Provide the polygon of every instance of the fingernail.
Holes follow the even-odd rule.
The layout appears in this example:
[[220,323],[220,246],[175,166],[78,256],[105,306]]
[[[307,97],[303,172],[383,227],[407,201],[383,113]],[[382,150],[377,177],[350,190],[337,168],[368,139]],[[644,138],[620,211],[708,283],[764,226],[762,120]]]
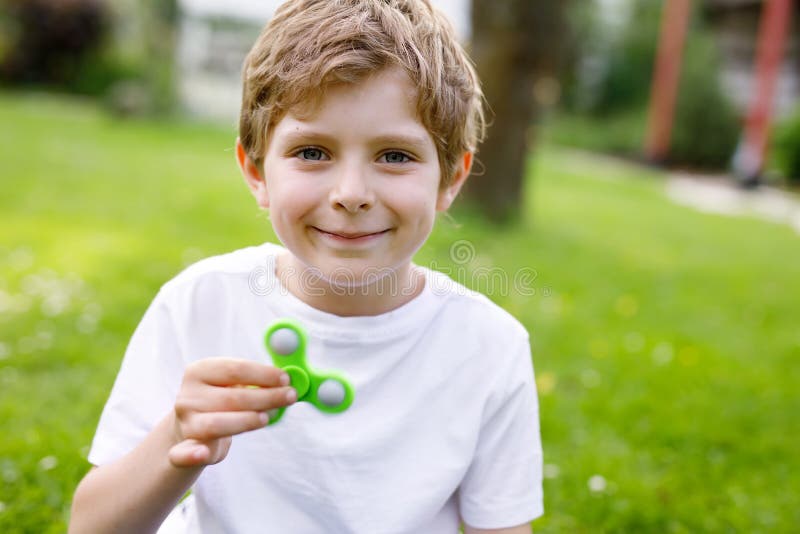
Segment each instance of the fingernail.
[[259,419],[262,425],[266,425],[269,421],[269,417],[267,413],[259,413]]
[[290,389],[286,394],[286,400],[289,402],[293,402],[297,399],[297,394],[296,390],[292,389]]
[[285,373],[280,376],[280,382],[282,386],[286,386],[290,384],[290,379],[289,374]]

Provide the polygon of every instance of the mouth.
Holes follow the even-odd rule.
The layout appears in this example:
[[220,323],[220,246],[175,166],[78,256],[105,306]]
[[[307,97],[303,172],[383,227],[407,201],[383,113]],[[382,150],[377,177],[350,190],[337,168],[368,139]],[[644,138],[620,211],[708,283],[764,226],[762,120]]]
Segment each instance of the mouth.
[[339,231],[329,231],[313,226],[312,227],[314,230],[322,234],[339,240],[354,241],[365,241],[382,235],[387,233],[392,229],[388,229],[376,231],[357,232]]

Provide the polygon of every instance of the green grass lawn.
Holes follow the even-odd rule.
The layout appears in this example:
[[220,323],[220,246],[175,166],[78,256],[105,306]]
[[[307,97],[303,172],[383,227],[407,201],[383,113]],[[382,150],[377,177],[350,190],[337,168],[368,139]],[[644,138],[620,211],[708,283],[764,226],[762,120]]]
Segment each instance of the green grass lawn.
[[[492,289],[481,272],[521,273],[515,285],[494,284],[492,297],[520,319],[531,332],[540,397],[545,459],[546,515],[532,525],[540,532],[793,532],[800,523],[798,438],[800,434],[800,237],[786,227],[751,219],[705,215],[674,205],[665,199],[661,174],[606,159],[546,146],[531,161],[523,218],[512,228],[496,229],[463,210],[452,213],[457,223],[443,219],[416,261],[446,271],[477,289]],[[0,460],[0,533],[64,532],[73,488],[89,466],[84,458],[130,334],[160,285],[193,260],[275,238],[264,214],[258,211],[239,177],[231,148],[236,130],[166,122],[120,121],[81,101],[0,93]],[[466,262],[450,251],[464,239],[476,254]]]

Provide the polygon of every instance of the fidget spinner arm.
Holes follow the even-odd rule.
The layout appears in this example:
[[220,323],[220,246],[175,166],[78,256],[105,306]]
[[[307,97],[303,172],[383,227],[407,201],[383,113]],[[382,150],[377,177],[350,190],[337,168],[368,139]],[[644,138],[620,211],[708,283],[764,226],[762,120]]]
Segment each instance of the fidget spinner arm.
[[[275,366],[284,370],[291,377],[290,385],[297,391],[297,401],[309,402],[323,412],[332,414],[344,412],[352,403],[354,394],[352,386],[342,374],[328,371],[321,372],[311,368],[306,359],[307,336],[303,327],[296,321],[289,319],[279,319],[268,328],[265,335],[265,346],[272,359]],[[269,412],[269,425],[277,423],[281,418],[287,407],[283,407]]]

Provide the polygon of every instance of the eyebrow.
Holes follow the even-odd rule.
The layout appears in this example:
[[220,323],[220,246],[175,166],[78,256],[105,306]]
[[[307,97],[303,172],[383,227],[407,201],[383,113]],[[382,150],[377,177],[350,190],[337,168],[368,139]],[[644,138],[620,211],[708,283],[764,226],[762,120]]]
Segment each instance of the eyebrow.
[[333,137],[323,133],[309,130],[300,130],[298,131],[293,131],[286,134],[283,138],[284,144],[291,145],[312,140],[319,140],[329,142],[333,140]]
[[425,137],[413,135],[408,135],[388,134],[371,139],[376,144],[394,146],[403,146],[412,148],[421,151],[425,149],[428,140]]
[[[425,149],[428,139],[422,136],[415,135],[393,134],[388,134],[384,135],[380,135],[370,139],[369,142],[376,145],[401,146],[421,151]],[[311,130],[301,130],[287,133],[284,137],[283,140],[286,145],[291,145],[311,140],[318,140],[329,143],[335,141],[335,137],[325,133]]]

